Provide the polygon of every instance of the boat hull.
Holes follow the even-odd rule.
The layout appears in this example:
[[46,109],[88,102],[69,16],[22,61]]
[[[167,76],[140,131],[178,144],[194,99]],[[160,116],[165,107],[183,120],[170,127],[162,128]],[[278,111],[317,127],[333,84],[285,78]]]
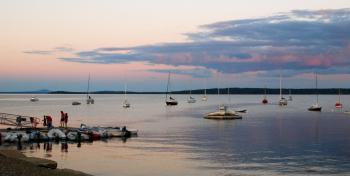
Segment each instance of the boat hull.
[[173,106],[178,105],[178,102],[176,101],[166,101],[166,105],[169,106]]
[[314,111],[318,112],[322,111],[322,107],[311,107],[307,109],[310,111]]

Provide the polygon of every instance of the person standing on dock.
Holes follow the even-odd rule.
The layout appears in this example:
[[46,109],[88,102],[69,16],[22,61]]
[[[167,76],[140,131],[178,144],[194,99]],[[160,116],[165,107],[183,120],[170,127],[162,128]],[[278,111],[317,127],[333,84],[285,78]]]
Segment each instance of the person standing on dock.
[[22,118],[21,116],[17,116],[16,121],[17,125],[16,123],[18,129],[18,127],[22,128],[22,122],[21,124]]
[[53,120],[51,116],[46,116],[47,124],[48,130],[50,130],[53,126],[52,127],[52,122]]
[[65,129],[66,127],[67,129],[68,117],[68,113],[65,113],[64,118]]
[[61,113],[60,126],[63,127],[64,127],[65,120],[65,116],[66,114],[62,111],[60,111]]

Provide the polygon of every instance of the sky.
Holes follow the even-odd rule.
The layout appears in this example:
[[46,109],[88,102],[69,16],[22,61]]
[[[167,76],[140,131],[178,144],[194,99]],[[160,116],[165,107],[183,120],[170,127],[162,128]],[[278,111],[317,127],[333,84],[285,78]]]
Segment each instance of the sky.
[[247,0],[243,1],[229,0],[149,0],[145,1],[127,0],[50,0],[0,0],[0,91],[21,91],[47,89],[52,90],[85,91],[89,73],[91,77],[91,90],[123,90],[126,83],[130,91],[165,91],[168,73],[171,72],[172,90],[195,89],[218,87],[264,87],[277,88],[279,84],[279,75],[283,74],[283,87],[288,88],[314,88],[314,72],[319,74],[319,88],[350,88],[350,0],[292,0]]

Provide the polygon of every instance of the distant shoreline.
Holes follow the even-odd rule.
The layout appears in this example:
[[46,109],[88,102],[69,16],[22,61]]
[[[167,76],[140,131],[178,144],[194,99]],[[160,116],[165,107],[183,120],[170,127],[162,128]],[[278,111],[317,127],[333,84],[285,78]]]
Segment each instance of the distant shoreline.
[[[229,94],[264,94],[265,90],[267,94],[279,94],[280,90],[277,88],[272,89],[256,88],[219,88],[220,94],[228,94],[228,89],[230,90]],[[314,89],[283,89],[283,94],[289,94],[289,90],[291,91],[291,94],[302,94],[300,95],[309,94],[316,94],[316,92],[319,94],[324,94],[335,95],[339,94],[339,88],[329,88],[325,89],[317,89],[319,90]],[[46,90],[48,91],[33,91],[11,92],[0,92],[0,94],[86,94],[86,92],[78,91],[52,91]],[[93,91],[89,94],[124,94],[124,91]],[[127,94],[164,94],[167,92],[163,92],[151,91],[149,92],[127,91]],[[207,94],[218,94],[218,89],[216,88],[206,89]],[[180,91],[172,91],[172,94],[188,94],[190,90],[182,90]],[[191,94],[204,94],[204,89],[191,90]],[[350,94],[350,89],[340,88],[341,94]]]

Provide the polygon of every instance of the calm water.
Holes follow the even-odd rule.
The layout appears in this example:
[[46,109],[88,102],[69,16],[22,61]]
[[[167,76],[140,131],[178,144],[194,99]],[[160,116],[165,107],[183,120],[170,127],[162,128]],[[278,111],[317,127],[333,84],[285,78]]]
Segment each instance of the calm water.
[[[123,141],[119,139],[83,143],[79,148],[76,143],[68,143],[68,149],[62,149],[62,143],[37,144],[25,145],[23,151],[26,155],[52,159],[58,162],[60,168],[69,168],[83,171],[95,175],[115,175],[132,176],[145,175],[166,176],[191,175],[350,175],[350,116],[333,109],[337,96],[331,95],[320,95],[320,103],[324,108],[322,113],[314,112],[309,112],[305,109],[315,101],[315,97],[311,95],[293,95],[294,100],[286,107],[279,107],[275,104],[263,105],[259,103],[262,96],[256,95],[243,95],[221,96],[209,95],[207,102],[202,102],[199,95],[193,96],[198,99],[196,104],[187,104],[185,95],[178,95],[174,96],[179,100],[179,106],[173,107],[165,107],[163,95],[128,95],[132,108],[126,110],[122,108],[123,95],[94,95],[96,105],[71,106],[71,102],[84,99],[82,95],[38,95],[41,101],[34,103],[29,101],[30,95],[0,95],[0,112],[28,115],[41,117],[45,114],[53,115],[55,124],[59,124],[59,111],[62,110],[69,113],[70,117],[69,126],[78,126],[82,123],[93,125],[115,126],[126,125],[131,128],[139,129],[139,137]],[[249,113],[243,114],[243,120],[225,121],[217,121],[202,119],[203,114],[216,110],[218,103],[230,103],[231,108],[247,108]],[[345,108],[350,110],[350,96],[342,96]],[[277,100],[278,96],[270,95],[269,99],[272,103]],[[2,148],[16,148],[16,146],[9,146],[3,143]]]

